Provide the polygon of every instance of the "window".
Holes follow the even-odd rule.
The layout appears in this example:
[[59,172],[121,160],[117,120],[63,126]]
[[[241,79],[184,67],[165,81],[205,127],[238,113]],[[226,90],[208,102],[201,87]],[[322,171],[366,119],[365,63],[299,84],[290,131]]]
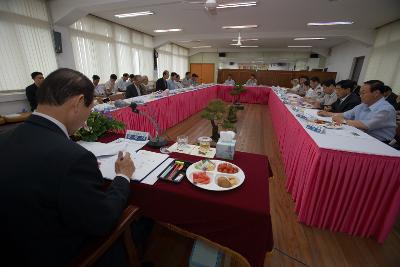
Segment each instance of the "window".
[[174,44],[166,44],[168,45],[161,46],[158,50],[159,57],[158,58],[158,77],[162,77],[162,72],[167,69],[170,73],[175,72],[179,74],[182,80],[185,74],[188,70],[188,49],[179,46]]
[[151,81],[153,77],[153,55],[152,53],[153,41],[152,37],[113,23],[89,15],[75,22],[71,27],[71,39],[76,67],[80,71],[89,77],[95,74],[100,75],[102,83],[106,82],[111,74],[115,73],[119,78],[123,73],[147,75]]
[[33,82],[30,76],[31,72],[38,71],[42,72],[46,75],[55,70],[57,66],[53,45],[50,26],[45,2],[38,0],[4,0],[0,2],[0,36],[2,36],[0,44],[0,56],[2,60],[2,64],[0,64],[0,72],[3,78],[0,81],[0,92],[17,90],[21,90]]

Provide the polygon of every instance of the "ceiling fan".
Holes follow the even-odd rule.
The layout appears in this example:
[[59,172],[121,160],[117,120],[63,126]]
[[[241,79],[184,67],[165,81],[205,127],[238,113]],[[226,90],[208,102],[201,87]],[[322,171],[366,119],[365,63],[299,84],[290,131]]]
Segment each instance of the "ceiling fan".
[[230,2],[232,2],[233,1],[216,0],[198,1],[183,0],[182,2],[186,4],[193,4],[204,5],[204,7],[205,11],[211,15],[216,15],[217,13],[217,9],[218,5]]
[[237,43],[232,44],[230,45],[237,46],[242,46],[242,38],[240,34],[240,31],[238,34]]

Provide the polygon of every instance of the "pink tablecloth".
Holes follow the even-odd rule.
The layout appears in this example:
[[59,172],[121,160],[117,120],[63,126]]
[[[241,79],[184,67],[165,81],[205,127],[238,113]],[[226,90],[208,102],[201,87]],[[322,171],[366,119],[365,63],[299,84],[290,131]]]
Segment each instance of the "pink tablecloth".
[[[319,147],[278,98],[268,87],[248,87],[248,91],[241,97],[240,102],[247,103],[268,104],[272,115],[272,119],[283,159],[287,179],[286,188],[293,198],[296,204],[295,208],[300,222],[317,227],[364,237],[374,236],[379,242],[383,242],[387,237],[400,211],[400,159],[398,158],[323,149]],[[140,108],[155,116],[163,131],[203,109],[210,100],[218,97],[228,102],[232,100],[229,93],[232,87],[216,85],[206,89],[189,92],[154,101]],[[154,133],[153,128],[145,118],[133,113],[126,108],[112,112],[114,117],[126,123],[128,129],[147,131]]]
[[286,186],[295,202],[295,207],[300,222],[317,227],[364,237],[374,236],[379,242],[383,242],[388,236],[400,210],[400,158],[338,151],[319,148],[315,142],[282,103],[275,94],[271,93],[269,100],[269,107],[283,160],[287,179]]

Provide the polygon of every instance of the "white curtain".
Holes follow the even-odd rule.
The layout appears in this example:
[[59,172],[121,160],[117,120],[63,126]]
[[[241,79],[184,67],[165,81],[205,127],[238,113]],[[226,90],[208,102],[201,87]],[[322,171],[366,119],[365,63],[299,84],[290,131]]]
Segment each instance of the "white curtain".
[[41,72],[45,75],[53,71],[57,68],[56,60],[46,6],[45,1],[35,0],[2,0],[0,3],[0,34],[1,38],[0,47],[0,55],[2,62],[0,65],[0,72],[3,76],[0,80],[0,91],[8,91],[24,89],[28,85],[33,83],[30,74],[35,71]]
[[175,72],[179,74],[182,80],[185,74],[188,70],[188,49],[179,46],[174,44],[168,44],[161,46],[158,50],[158,77],[162,77],[162,71],[167,70],[170,72]]
[[152,50],[153,42],[152,37],[132,30],[122,26],[89,15],[75,22],[71,27],[71,39],[75,61],[77,69],[89,77],[95,74],[100,76],[102,84],[109,79],[110,74],[116,74],[119,78],[124,73],[146,75],[152,80],[153,60],[153,55]]

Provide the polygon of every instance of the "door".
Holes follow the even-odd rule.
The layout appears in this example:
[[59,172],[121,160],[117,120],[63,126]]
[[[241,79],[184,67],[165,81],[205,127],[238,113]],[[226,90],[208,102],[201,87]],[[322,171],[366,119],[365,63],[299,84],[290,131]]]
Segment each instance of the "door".
[[353,66],[351,74],[350,79],[356,82],[358,82],[359,77],[361,72],[364,60],[365,57],[363,56],[359,57],[355,57],[353,60]]
[[213,83],[214,81],[214,73],[215,69],[214,68],[214,64],[210,63],[191,63],[190,66],[190,71],[192,74],[195,73],[199,76],[199,83]]

